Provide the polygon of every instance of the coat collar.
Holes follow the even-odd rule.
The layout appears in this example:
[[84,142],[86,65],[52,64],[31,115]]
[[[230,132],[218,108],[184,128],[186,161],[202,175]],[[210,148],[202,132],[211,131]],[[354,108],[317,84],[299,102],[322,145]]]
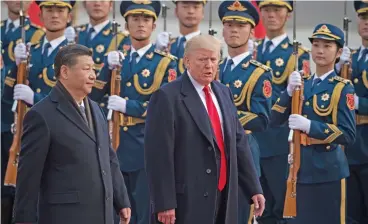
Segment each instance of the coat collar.
[[[77,108],[73,107],[72,103],[68,101],[66,97],[63,92],[59,89],[55,87],[50,91],[50,97],[51,101],[57,104],[57,110],[68,119],[83,132],[88,136],[94,141],[96,141],[95,137],[79,113],[77,112]],[[89,102],[91,106],[91,104],[90,100],[87,101]],[[90,109],[93,111],[94,107]],[[96,112],[92,112],[93,115]]]

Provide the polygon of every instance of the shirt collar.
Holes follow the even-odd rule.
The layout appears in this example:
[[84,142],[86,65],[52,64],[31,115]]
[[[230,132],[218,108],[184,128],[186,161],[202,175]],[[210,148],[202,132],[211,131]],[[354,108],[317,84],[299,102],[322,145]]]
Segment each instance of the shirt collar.
[[314,75],[313,81],[318,78],[322,80],[320,81],[322,81],[326,78],[333,72],[335,71],[333,70],[330,71],[319,77],[316,75]]
[[95,33],[97,34],[111,21],[107,20],[103,22],[94,26],[93,26],[90,24],[89,23],[88,30],[92,27],[93,27]]
[[143,47],[138,50],[135,50],[133,46],[131,46],[131,51],[130,56],[135,52],[137,52],[139,56],[139,58],[143,57],[148,50],[152,47],[152,43],[148,44],[147,46]]
[[49,42],[45,36],[43,46],[44,47],[46,43],[50,43],[52,50],[56,49],[65,39],[66,41],[66,38],[63,34],[62,36],[53,40]]
[[250,53],[248,52],[250,51],[248,51],[243,53],[239,55],[238,55],[233,58],[232,58],[229,56],[227,57],[227,61],[231,59],[232,59],[233,63],[234,67],[235,67],[240,63],[247,57],[248,57]]
[[81,106],[85,108],[83,99],[80,104],[76,102],[79,107],[81,107]]
[[[201,31],[200,30],[193,32],[186,35],[185,34],[186,42],[190,40],[192,38],[198,35],[200,35]],[[181,38],[185,35],[180,35],[180,39]]]
[[[188,69],[187,72],[187,73],[194,87],[199,94],[203,92],[203,90],[204,86],[197,82],[191,75]],[[210,84],[209,87],[211,93],[212,91],[211,85]]]
[[9,24],[13,22],[14,27],[13,30],[17,29],[20,25],[20,19],[18,18],[17,20],[13,21],[9,18],[7,20],[7,29],[9,26]]
[[[276,37],[271,40],[272,41],[272,45],[273,47],[277,47],[287,36],[287,33],[285,33],[281,35]],[[270,39],[267,37],[266,36],[264,43],[267,43]]]

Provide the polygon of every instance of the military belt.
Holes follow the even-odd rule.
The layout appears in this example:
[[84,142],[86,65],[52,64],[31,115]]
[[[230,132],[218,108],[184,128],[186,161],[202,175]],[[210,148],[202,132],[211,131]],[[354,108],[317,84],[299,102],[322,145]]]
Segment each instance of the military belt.
[[140,118],[130,116],[126,116],[122,114],[120,114],[120,126],[135,126],[136,124],[140,124],[145,123],[145,120]]
[[361,125],[368,124],[368,115],[356,115],[356,123],[357,125]]
[[300,141],[303,146],[315,145],[322,144],[329,144],[327,143],[323,140],[321,140],[309,137],[309,136],[303,133],[301,133],[301,141]]

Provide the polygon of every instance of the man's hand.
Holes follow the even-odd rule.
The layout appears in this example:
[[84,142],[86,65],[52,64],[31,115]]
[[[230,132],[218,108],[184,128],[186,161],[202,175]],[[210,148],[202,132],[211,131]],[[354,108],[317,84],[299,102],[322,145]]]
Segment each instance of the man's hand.
[[168,210],[163,212],[159,212],[158,215],[158,221],[164,224],[174,224],[176,219],[175,214],[175,209],[170,209],[172,210]]
[[289,117],[289,128],[295,130],[299,130],[304,132],[308,134],[309,134],[311,124],[311,120],[310,120],[306,118],[301,115],[297,114],[291,114]]
[[16,100],[21,100],[31,105],[35,104],[34,103],[34,93],[32,89],[27,85],[21,84],[16,84],[14,88],[14,92],[13,99]]
[[125,99],[121,97],[116,95],[113,95],[109,97],[108,102],[107,108],[110,110],[118,111],[122,113],[125,113],[126,111],[126,99]]
[[258,217],[262,216],[263,213],[265,208],[265,201],[266,201],[263,195],[261,194],[257,194],[252,197],[252,200],[254,204],[254,214],[257,218]]
[[109,69],[111,69],[111,70],[118,67],[122,65],[124,58],[125,60],[124,54],[120,51],[111,51],[110,53],[109,51],[107,58]]
[[121,209],[119,214],[120,218],[120,224],[129,224],[131,217],[131,209],[129,208],[124,208],[122,209]]

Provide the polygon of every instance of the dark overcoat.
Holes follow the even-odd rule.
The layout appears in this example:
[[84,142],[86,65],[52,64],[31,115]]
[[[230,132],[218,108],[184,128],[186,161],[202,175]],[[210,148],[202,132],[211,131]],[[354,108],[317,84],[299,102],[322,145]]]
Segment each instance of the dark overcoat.
[[[145,159],[151,197],[152,212],[155,213],[176,208],[176,224],[201,223],[209,224],[214,223],[217,200],[218,170],[220,159],[217,145],[214,140],[214,136],[206,109],[188,76],[186,73],[177,80],[165,85],[152,95],[147,113],[145,136]],[[250,204],[252,195],[263,193],[261,188],[244,131],[238,119],[230,90],[225,86],[214,80],[211,86],[220,105],[223,117],[224,139],[227,161],[227,190],[223,191],[227,198],[226,224],[237,224],[238,212],[238,188],[243,191]]]

